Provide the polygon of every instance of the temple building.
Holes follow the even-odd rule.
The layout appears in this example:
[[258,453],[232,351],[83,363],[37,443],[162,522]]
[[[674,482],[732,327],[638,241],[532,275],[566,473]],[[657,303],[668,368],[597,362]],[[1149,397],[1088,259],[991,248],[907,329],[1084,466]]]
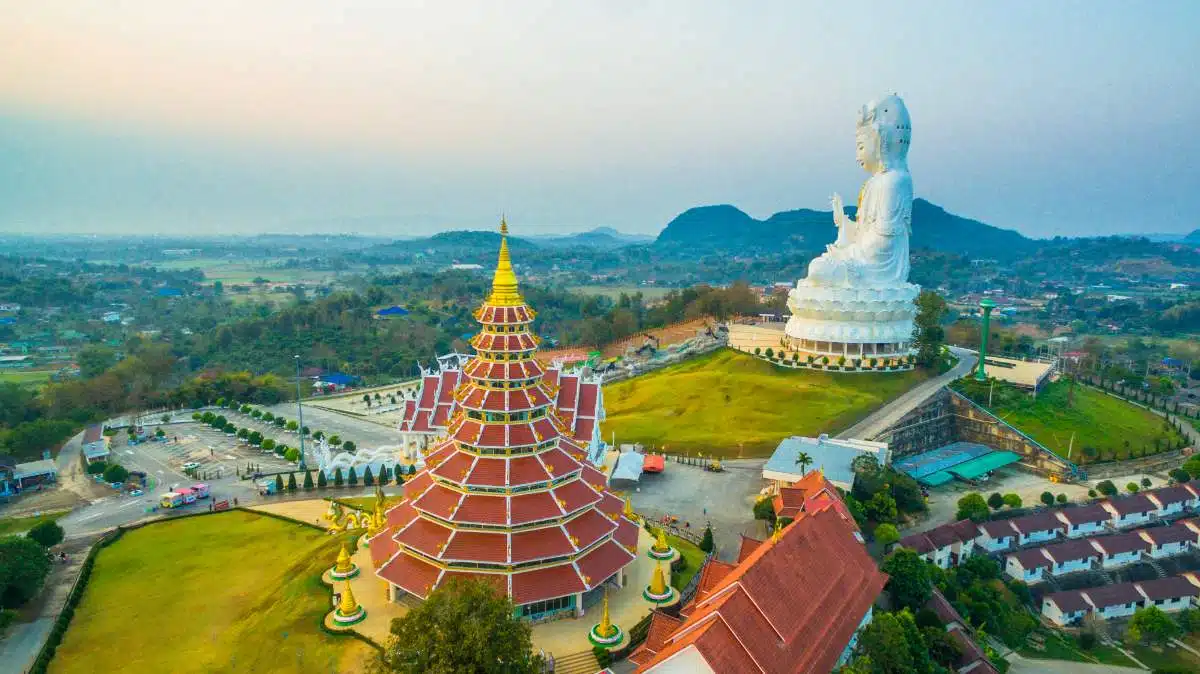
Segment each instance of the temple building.
[[[403,401],[403,415],[397,427],[404,445],[415,450],[425,450],[433,442],[445,434],[458,405],[454,392],[465,380],[463,369],[471,361],[468,355],[455,353],[439,357],[435,368],[423,369],[420,387],[413,398]],[[567,426],[569,436],[588,451],[589,459],[599,466],[602,462],[604,447],[600,433],[600,424],[604,418],[601,378],[596,375],[585,377],[580,371],[566,372],[558,364],[545,369],[543,376],[553,393],[552,403],[559,417]],[[482,333],[473,340],[477,342],[486,336]]]
[[389,585],[390,601],[421,600],[453,578],[478,578],[490,582],[513,599],[520,615],[534,620],[583,615],[584,609],[602,601],[606,586],[623,587],[625,567],[635,560],[639,526],[623,514],[624,502],[608,490],[606,476],[589,462],[584,444],[576,439],[578,416],[563,413],[566,381],[582,393],[581,383],[544,368],[534,357],[540,339],[530,330],[535,314],[522,297],[509,255],[506,224],[502,221],[500,253],[490,295],[475,314],[482,330],[470,341],[476,354],[464,361],[453,379],[439,379],[435,400],[446,416],[444,436],[431,444],[423,468],[404,485],[403,500],[386,512],[386,526],[368,541],[374,568]]
[[652,616],[646,641],[629,656],[639,672],[688,673],[764,672],[772,674],[827,673],[849,660],[861,629],[871,622],[873,603],[888,580],[868,554],[854,522],[827,480],[814,470],[802,481],[814,494],[805,509],[794,512],[796,520],[765,541],[743,538],[738,563],[730,564],[713,559],[704,567],[694,598],[674,617],[658,610]]

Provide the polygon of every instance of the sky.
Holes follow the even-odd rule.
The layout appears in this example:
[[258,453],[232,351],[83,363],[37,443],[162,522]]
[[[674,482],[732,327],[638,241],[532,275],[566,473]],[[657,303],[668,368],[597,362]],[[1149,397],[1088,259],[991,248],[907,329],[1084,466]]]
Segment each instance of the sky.
[[757,218],[799,207],[826,209],[834,191],[852,200],[865,176],[854,162],[854,118],[861,104],[893,91],[904,97],[914,121],[910,165],[917,193],[955,213],[1036,236],[1189,231],[1200,227],[1199,134],[1200,1],[860,2],[649,0],[366,1],[356,0],[0,0],[0,232],[195,235],[265,232],[345,232],[397,236],[493,227],[503,212],[516,233],[542,234],[605,227],[654,234],[679,212],[698,205],[732,203]]

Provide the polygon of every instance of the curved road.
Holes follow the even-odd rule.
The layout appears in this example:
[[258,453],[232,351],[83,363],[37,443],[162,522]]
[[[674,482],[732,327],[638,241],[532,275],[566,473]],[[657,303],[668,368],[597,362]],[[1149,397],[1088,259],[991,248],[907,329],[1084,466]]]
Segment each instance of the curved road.
[[971,372],[977,361],[977,355],[975,351],[952,346],[948,349],[960,360],[952,369],[911,389],[873,413],[865,419],[837,435],[836,438],[871,440],[879,435],[950,382]]

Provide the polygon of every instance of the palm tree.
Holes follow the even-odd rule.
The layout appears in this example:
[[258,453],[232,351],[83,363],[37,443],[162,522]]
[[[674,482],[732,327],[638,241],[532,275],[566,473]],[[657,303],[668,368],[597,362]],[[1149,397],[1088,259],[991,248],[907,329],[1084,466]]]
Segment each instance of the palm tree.
[[800,468],[802,474],[807,473],[807,468],[813,461],[812,457],[808,454],[804,452],[798,452],[795,462]]

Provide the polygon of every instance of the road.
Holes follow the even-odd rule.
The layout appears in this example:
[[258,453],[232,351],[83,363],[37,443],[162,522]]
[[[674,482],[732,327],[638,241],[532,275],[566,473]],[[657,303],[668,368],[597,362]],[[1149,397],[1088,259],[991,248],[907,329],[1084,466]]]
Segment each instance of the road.
[[951,370],[920,384],[871,414],[865,419],[837,435],[838,438],[871,440],[879,435],[950,382],[971,372],[977,361],[977,352],[957,347],[949,347],[950,351],[960,360]]

